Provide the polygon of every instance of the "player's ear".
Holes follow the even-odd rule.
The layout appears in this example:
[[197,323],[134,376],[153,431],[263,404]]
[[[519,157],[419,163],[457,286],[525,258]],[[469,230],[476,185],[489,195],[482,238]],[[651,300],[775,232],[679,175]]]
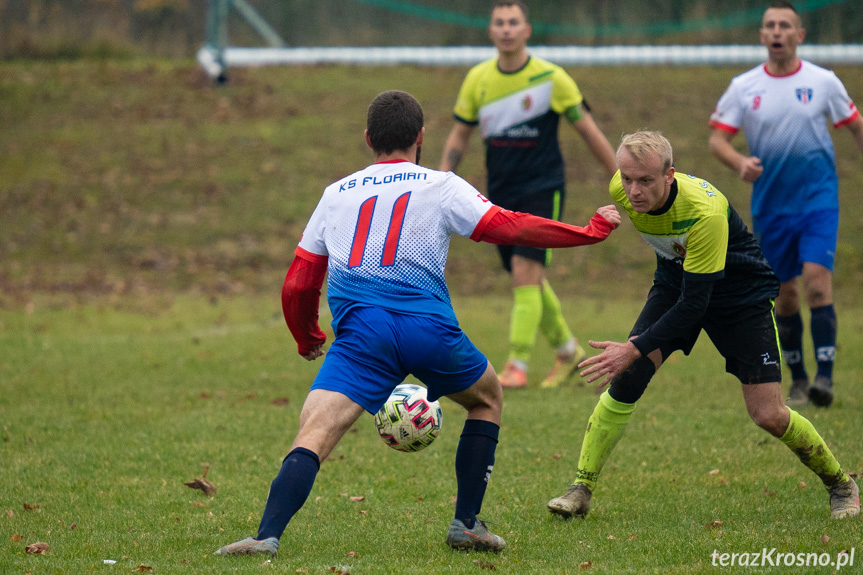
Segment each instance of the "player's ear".
[[674,180],[675,168],[672,166],[673,167],[669,167],[664,176],[665,182],[667,186],[670,186]]
[[421,146],[423,142],[424,132],[425,132],[425,128],[423,126],[417,136],[416,144],[417,146]]
[[801,45],[804,41],[806,33],[806,29],[801,27],[798,30],[798,34],[797,43]]
[[373,147],[370,138],[369,139],[368,129],[364,130],[364,136],[366,143],[368,147],[373,149]]

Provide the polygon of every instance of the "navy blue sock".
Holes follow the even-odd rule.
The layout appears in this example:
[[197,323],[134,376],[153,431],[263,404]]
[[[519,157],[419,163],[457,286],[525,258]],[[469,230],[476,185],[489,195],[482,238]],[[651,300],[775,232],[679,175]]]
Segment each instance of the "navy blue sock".
[[261,540],[272,537],[280,539],[287,525],[294,515],[304,504],[311,490],[320,467],[319,457],[313,451],[300,447],[292,450],[285,458],[279,473],[271,485],[262,519],[259,528],[257,539]]
[[808,375],[806,371],[803,359],[803,324],[800,312],[790,316],[775,315],[780,343],[785,360],[790,369],[793,380],[808,379]]
[[461,520],[469,530],[475,525],[477,515],[480,511],[488,482],[493,468],[500,427],[489,421],[469,419],[465,422],[456,454],[455,463],[458,491],[454,518]]
[[837,330],[837,320],[834,306],[832,304],[811,309],[811,330],[817,363],[817,376],[832,378],[833,367],[835,357]]

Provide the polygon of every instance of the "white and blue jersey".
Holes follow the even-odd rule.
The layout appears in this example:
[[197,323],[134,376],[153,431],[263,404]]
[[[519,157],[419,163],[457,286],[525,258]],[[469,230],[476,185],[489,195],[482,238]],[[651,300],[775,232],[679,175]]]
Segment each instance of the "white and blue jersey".
[[764,171],[754,183],[751,208],[753,219],[763,214],[797,214],[814,211],[838,209],[838,181],[833,144],[827,126],[829,120],[836,129],[856,119],[859,113],[843,85],[834,73],[803,59],[795,72],[785,76],[771,76],[763,64],[734,78],[710,118],[710,125],[733,134],[744,130],[750,154],[761,160]]
[[466,181],[450,172],[441,172],[404,161],[376,163],[327,187],[304,232],[299,247],[313,254],[328,256],[327,295],[335,330],[341,318],[353,307],[375,307],[400,313],[436,318],[457,325],[444,275],[451,234],[470,236],[484,216],[494,206]]

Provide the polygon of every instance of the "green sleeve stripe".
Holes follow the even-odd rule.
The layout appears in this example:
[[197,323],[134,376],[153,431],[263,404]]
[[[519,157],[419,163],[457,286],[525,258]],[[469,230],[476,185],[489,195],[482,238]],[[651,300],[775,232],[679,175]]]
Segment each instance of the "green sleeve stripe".
[[531,83],[538,80],[553,74],[555,70],[548,70],[539,74],[529,78],[529,82]]
[[576,104],[578,105],[573,106],[564,112],[564,115],[570,123],[574,123],[581,119],[585,117],[583,109],[581,104]]

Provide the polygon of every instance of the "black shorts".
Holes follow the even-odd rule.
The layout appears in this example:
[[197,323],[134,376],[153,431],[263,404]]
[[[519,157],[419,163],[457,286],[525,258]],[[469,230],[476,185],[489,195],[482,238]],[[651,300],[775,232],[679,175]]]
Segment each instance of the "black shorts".
[[[773,313],[773,301],[766,299],[760,302],[718,309],[710,308],[700,322],[671,342],[660,347],[664,362],[674,351],[680,350],[689,355],[702,329],[706,332],[717,349],[726,361],[726,372],[735,376],[744,384],[755,384],[781,381],[781,358],[776,325]],[[630,337],[643,333],[677,302],[680,292],[655,283],[650,291],[646,302],[631,332]]]
[[[563,210],[563,203],[565,195],[565,190],[561,187],[532,193],[517,197],[509,195],[498,199],[490,197],[491,201],[503,208],[513,211],[521,212],[556,220],[560,220]],[[540,263],[544,266],[549,266],[551,259],[551,250],[531,247],[506,245],[497,245],[503,266],[506,271],[511,272],[511,259],[514,254]]]

